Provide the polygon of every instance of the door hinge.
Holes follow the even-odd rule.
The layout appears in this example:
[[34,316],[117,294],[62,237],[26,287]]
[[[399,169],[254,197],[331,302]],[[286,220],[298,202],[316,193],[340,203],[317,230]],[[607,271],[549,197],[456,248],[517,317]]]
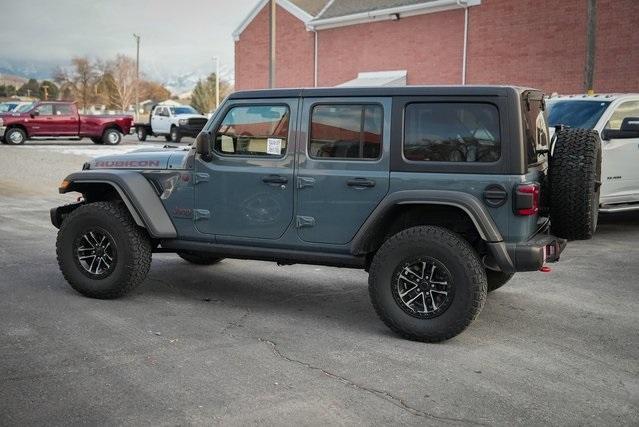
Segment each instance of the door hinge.
[[297,180],[297,188],[300,189],[307,187],[313,187],[315,183],[315,179],[310,177],[298,177]]
[[207,219],[207,221],[210,217],[210,212],[209,210],[199,209],[194,209],[193,211],[193,215],[194,221],[196,221],[202,219]]
[[311,227],[315,226],[315,219],[314,217],[306,216],[296,216],[296,227],[298,228],[307,227]]
[[197,184],[201,182],[208,182],[209,180],[209,174],[207,173],[196,173],[195,176],[195,184]]

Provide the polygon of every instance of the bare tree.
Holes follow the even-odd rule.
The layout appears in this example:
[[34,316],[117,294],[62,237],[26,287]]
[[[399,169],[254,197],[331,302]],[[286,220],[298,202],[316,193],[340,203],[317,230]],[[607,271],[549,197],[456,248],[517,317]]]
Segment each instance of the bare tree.
[[54,80],[62,86],[69,89],[75,99],[79,103],[79,107],[84,111],[96,98],[96,84],[98,80],[98,74],[95,65],[86,57],[75,57],[71,60],[72,66],[71,70],[59,68],[54,72]]
[[99,87],[99,92],[107,95],[109,99],[109,103],[122,111],[127,111],[133,103],[135,93],[136,77],[136,71],[135,60],[119,53],[114,60],[99,64],[98,67],[101,72],[101,77]]

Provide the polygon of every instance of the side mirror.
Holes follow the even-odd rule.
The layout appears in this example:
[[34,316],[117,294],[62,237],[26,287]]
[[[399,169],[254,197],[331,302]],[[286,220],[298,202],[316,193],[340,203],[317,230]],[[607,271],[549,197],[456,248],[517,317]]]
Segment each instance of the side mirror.
[[639,117],[627,117],[623,119],[622,124],[619,130],[604,129],[601,136],[603,140],[620,139],[639,138]]
[[204,161],[210,161],[212,157],[211,154],[211,145],[212,139],[210,134],[202,131],[197,135],[195,142],[196,149],[196,153],[199,154]]
[[39,111],[35,111],[35,110],[30,113],[30,114],[32,118],[33,118],[40,115]]

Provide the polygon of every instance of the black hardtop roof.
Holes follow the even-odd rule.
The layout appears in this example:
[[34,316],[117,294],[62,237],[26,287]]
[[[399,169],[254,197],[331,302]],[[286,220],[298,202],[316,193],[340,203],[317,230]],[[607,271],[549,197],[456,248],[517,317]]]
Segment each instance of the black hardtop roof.
[[305,97],[348,97],[385,96],[490,96],[506,96],[510,93],[521,93],[525,91],[538,91],[535,89],[512,86],[483,85],[463,86],[411,86],[389,87],[342,87],[308,88],[269,89],[241,91],[233,92],[228,99],[288,98]]

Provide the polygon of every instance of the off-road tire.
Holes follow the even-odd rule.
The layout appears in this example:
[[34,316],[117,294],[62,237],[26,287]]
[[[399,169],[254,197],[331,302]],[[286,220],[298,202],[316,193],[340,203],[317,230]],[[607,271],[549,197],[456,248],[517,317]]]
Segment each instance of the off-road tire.
[[179,130],[176,126],[173,126],[171,129],[171,134],[170,134],[172,141],[177,142],[175,143],[180,143],[182,137]]
[[123,137],[122,133],[118,130],[114,128],[109,128],[111,129],[106,129],[103,134],[102,137],[103,144],[108,145],[117,145],[121,142]]
[[138,140],[142,142],[146,141],[148,134],[147,136],[147,131],[144,127],[140,127],[136,129],[136,133]]
[[[137,226],[124,205],[119,202],[96,202],[81,206],[69,214],[62,224],[58,233],[56,245],[57,260],[61,271],[68,283],[78,292],[89,297],[101,299],[111,299],[120,297],[126,294],[143,282],[150,268],[152,253],[152,248],[150,240],[145,230]],[[89,277],[76,260],[75,242],[89,229],[100,229],[108,233],[113,239],[117,251],[112,272],[105,277],[98,279]]]
[[548,177],[550,190],[550,209],[551,231],[554,235],[571,240],[581,240],[590,239],[593,235],[597,226],[601,177],[601,139],[596,131],[584,129],[564,129],[557,132],[554,149],[550,161]]
[[178,251],[177,254],[179,257],[190,263],[200,265],[212,265],[220,262],[223,258],[204,253]]
[[[6,144],[13,145],[22,145],[27,140],[27,136],[25,131],[20,128],[12,128],[8,130],[7,130],[4,137]],[[12,139],[12,135],[13,133],[17,133],[21,136],[19,142],[13,142]]]
[[[449,339],[464,331],[481,312],[486,299],[487,287],[485,270],[477,254],[467,241],[456,234],[444,228],[435,226],[419,226],[406,229],[394,235],[384,242],[373,258],[369,274],[369,292],[374,309],[383,322],[392,330],[407,339],[425,342],[437,342]],[[395,299],[392,289],[396,269],[407,260],[422,256],[429,257],[442,263],[451,274],[454,288],[454,296],[447,309],[436,317],[425,319],[414,317],[406,313]]]
[[515,273],[506,273],[499,271],[497,271],[486,269],[487,285],[487,292],[491,292],[497,290],[511,280]]
[[101,137],[90,137],[91,141],[95,144],[100,145],[104,144],[104,143]]

